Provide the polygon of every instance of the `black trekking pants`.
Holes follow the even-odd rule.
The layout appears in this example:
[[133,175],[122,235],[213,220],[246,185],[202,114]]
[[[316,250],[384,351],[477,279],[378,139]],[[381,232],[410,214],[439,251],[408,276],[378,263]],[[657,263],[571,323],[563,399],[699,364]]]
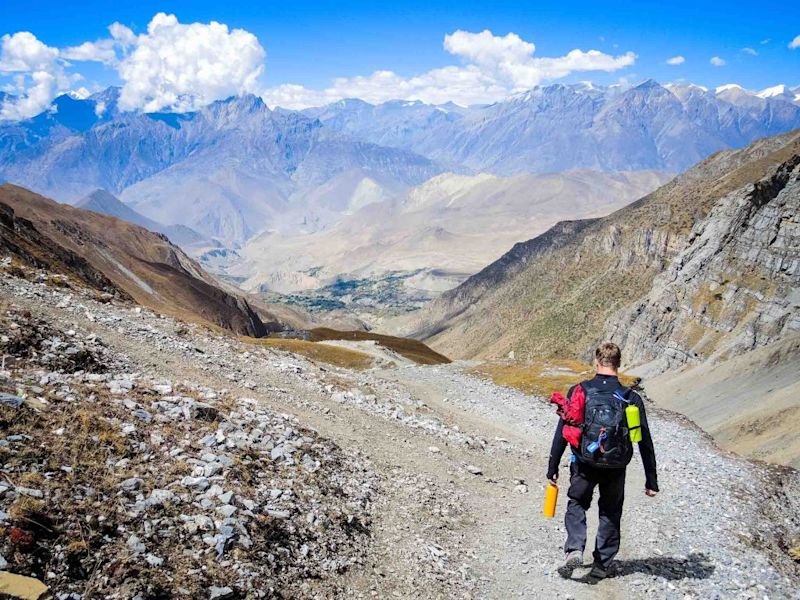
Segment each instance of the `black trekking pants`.
[[584,552],[587,534],[586,513],[590,506],[595,486],[599,486],[599,524],[593,556],[595,562],[607,568],[619,550],[620,544],[620,529],[623,505],[626,469],[598,469],[574,460],[570,465],[571,478],[568,493],[569,500],[565,516],[565,524],[567,532],[566,553],[576,550]]

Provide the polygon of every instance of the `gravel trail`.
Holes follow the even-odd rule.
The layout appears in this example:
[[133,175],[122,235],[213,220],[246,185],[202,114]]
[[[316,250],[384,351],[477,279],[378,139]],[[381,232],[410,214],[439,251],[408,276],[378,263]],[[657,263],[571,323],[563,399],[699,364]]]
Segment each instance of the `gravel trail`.
[[[566,485],[562,486],[555,520],[541,517],[546,462],[556,416],[545,400],[497,386],[467,374],[463,364],[430,367],[408,366],[355,372],[314,363],[294,355],[250,345],[194,325],[188,327],[147,310],[98,302],[76,291],[56,290],[43,284],[1,276],[0,297],[81,335],[93,334],[148,376],[227,390],[231,395],[252,398],[267,409],[287,414],[367,462],[380,479],[380,496],[375,503],[370,545],[365,564],[342,573],[339,587],[347,597],[458,598],[632,598],[800,598],[798,569],[784,548],[800,530],[798,473],[744,460],[717,449],[712,440],[683,418],[651,407],[648,414],[658,457],[661,493],[653,499],[644,496],[642,467],[637,457],[629,468],[622,548],[612,577],[594,586],[582,579],[589,568],[579,569],[569,581],[559,575],[564,535],[563,512],[566,505]],[[589,521],[590,540],[597,524],[594,505]],[[566,455],[560,473],[565,485],[568,475]]]

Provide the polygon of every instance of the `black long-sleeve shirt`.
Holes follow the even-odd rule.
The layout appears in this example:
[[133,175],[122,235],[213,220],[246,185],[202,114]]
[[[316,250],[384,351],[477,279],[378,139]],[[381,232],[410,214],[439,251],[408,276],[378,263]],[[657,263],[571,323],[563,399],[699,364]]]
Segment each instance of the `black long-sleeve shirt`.
[[[644,402],[639,394],[631,390],[628,397],[639,409],[642,434],[642,439],[638,444],[644,468],[646,480],[645,487],[653,491],[659,491],[658,485],[655,452],[647,420]],[[560,418],[553,439],[550,453],[547,477],[551,479],[557,475],[560,461],[564,451],[568,445],[562,434],[562,430],[564,423]],[[621,387],[617,377],[609,375],[597,375],[591,380],[585,383],[590,383],[592,387],[600,388],[604,387],[615,390]],[[572,386],[567,394],[569,398],[572,394],[576,386]]]

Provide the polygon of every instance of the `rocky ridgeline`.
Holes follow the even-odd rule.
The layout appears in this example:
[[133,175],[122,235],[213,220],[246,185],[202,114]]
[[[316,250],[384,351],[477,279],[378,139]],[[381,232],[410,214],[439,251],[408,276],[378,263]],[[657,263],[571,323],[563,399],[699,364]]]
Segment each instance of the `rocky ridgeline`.
[[690,364],[719,361],[782,339],[800,330],[798,291],[800,287],[800,155],[794,154],[786,161],[776,166],[762,179],[728,194],[714,206],[707,218],[697,223],[683,246],[666,270],[655,278],[650,293],[616,315],[607,328],[606,335],[621,342],[631,364],[653,363],[649,370],[660,372]]
[[377,477],[358,459],[298,424],[295,419],[263,409],[255,401],[220,390],[153,379],[126,372],[127,360],[108,350],[96,336],[64,332],[12,306],[3,309],[0,348],[7,362],[0,376],[0,458],[5,482],[0,483],[0,518],[5,529],[0,548],[0,568],[37,577],[65,600],[87,596],[111,598],[198,597],[218,598],[303,596],[327,587],[326,579],[364,560]]

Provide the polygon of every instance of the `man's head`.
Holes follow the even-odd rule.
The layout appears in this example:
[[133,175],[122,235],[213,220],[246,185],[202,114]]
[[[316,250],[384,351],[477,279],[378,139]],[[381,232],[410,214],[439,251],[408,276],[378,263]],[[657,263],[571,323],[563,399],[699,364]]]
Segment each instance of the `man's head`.
[[600,344],[595,351],[595,366],[599,374],[616,374],[621,364],[621,352],[619,347],[611,342],[607,341]]

